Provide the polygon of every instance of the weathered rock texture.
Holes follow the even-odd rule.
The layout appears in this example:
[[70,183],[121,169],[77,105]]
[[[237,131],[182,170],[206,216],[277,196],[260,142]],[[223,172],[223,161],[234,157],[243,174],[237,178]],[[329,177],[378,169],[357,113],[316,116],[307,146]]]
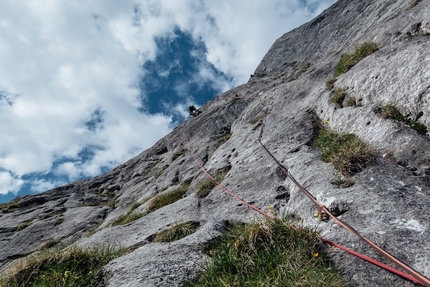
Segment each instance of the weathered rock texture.
[[[226,221],[248,221],[260,216],[236,201],[217,187],[205,198],[197,198],[194,194],[199,183],[205,178],[189,152],[178,154],[187,148],[186,130],[190,145],[205,168],[214,174],[229,170],[223,184],[244,199],[267,211],[271,204],[281,213],[291,213],[302,219],[305,224],[320,228],[324,237],[386,262],[357,238],[330,221],[321,222],[313,216],[316,212],[315,207],[279,170],[256,142],[260,131],[260,121],[253,121],[264,108],[267,112],[263,142],[303,185],[320,201],[330,208],[338,207],[343,213],[340,217],[363,234],[418,271],[430,277],[430,135],[421,135],[402,123],[381,118],[376,111],[385,104],[395,104],[400,111],[430,128],[430,39],[429,35],[430,11],[429,1],[424,0],[409,10],[409,0],[341,0],[310,22],[284,35],[275,42],[248,82],[219,96],[201,108],[202,114],[184,122],[152,147],[110,172],[90,180],[78,182],[37,195],[20,198],[0,215],[0,269],[5,270],[14,260],[36,251],[49,239],[60,239],[65,244],[75,243],[81,245],[114,244],[132,248],[132,252],[111,262],[99,276],[99,286],[180,286],[183,279],[194,275],[206,259],[200,246],[222,232]],[[325,121],[331,129],[355,134],[372,147],[377,155],[375,163],[354,176],[355,186],[336,189],[331,183],[338,175],[332,165],[321,161],[320,152],[310,145],[315,136],[314,122],[317,117]],[[332,250],[331,254],[353,286],[413,286],[409,282],[338,250]],[[335,88],[347,88],[348,95],[356,100],[356,106],[340,108],[331,103],[332,94],[325,86],[342,54],[353,52],[358,43],[376,42],[381,49],[362,60],[335,82]],[[190,188],[182,199],[125,225],[110,226],[118,217],[128,212],[132,204],[154,195],[171,191],[184,183],[190,183]],[[171,224],[188,221],[199,222],[200,227],[195,233],[173,243],[152,243],[153,235]],[[143,203],[134,212],[145,212],[149,203]],[[231,137],[217,148],[221,138],[231,133]],[[32,221],[30,226],[19,229],[21,223]]]

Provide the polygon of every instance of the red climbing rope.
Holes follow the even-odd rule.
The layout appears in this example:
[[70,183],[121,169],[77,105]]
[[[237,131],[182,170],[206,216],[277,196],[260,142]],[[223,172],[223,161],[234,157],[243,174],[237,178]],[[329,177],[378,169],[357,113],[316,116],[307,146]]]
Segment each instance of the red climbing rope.
[[383,249],[367,238],[362,235],[352,227],[345,222],[335,216],[328,210],[326,206],[316,200],[309,191],[306,190],[292,175],[273,155],[264,145],[261,140],[264,127],[264,122],[263,122],[258,140],[257,140],[269,156],[274,160],[281,170],[299,189],[302,192],[319,208],[319,215],[321,210],[328,216],[338,223],[338,224],[357,236],[381,254],[386,257],[395,264],[408,272],[421,284],[425,286],[430,287],[430,280],[421,274],[398,259]]
[[[424,286],[430,286],[426,282],[408,274],[384,264],[378,261],[359,253],[349,249],[339,244],[333,242],[327,239],[321,238],[322,241],[347,252],[359,258],[375,265],[388,271],[398,275],[404,278],[423,285]],[[191,146],[186,128],[186,124],[184,124],[183,128],[188,148],[195,162],[204,173],[207,176],[223,189],[223,191],[242,203],[266,217],[274,220],[274,216],[271,215],[258,208],[242,199],[232,192],[230,191],[215,179],[201,164],[198,160]],[[263,147],[276,162],[284,173],[284,169],[287,172],[287,176],[291,178],[308,197],[317,205],[322,209],[330,216],[334,217],[337,221],[341,221],[335,217],[327,210],[325,206],[320,203],[305,189],[295,180],[285,167],[280,164],[261,142],[262,131],[258,140]],[[342,221],[338,224],[349,226],[347,229],[358,235],[361,238],[365,238],[351,227]],[[427,279],[416,271],[415,272],[425,279]],[[368,240],[375,246],[380,249],[372,242]],[[406,265],[409,269],[413,269]],[[401,264],[405,265],[404,263]]]
[[219,186],[228,194],[233,197],[237,200],[261,214],[269,218],[274,219],[274,217],[260,209],[252,205],[239,197],[235,194],[230,191],[215,179],[200,163],[197,159],[191,147],[186,129],[186,125],[184,123],[184,133],[186,137],[188,148],[194,159],[196,163],[205,174]]

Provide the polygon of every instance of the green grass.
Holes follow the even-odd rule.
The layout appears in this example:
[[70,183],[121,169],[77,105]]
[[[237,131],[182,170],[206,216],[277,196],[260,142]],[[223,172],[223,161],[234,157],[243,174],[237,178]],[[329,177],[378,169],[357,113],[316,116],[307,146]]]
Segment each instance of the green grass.
[[54,226],[56,226],[62,223],[63,223],[64,219],[63,217],[61,217],[57,218],[54,222]]
[[409,126],[410,128],[423,135],[427,134],[428,130],[426,126],[423,124],[419,122],[413,120],[408,117],[403,115],[394,105],[388,105],[382,106],[380,113],[381,117],[385,119],[393,119],[403,123]]
[[409,6],[407,9],[407,10],[411,9],[419,4],[422,0],[415,0],[411,1],[411,2]]
[[145,176],[146,175],[150,172],[151,172],[154,167],[161,161],[163,160],[161,158],[157,160],[148,166],[141,174],[141,176]]
[[185,149],[174,153],[172,156],[171,160],[173,161],[185,154],[186,154],[187,150]]
[[302,67],[302,68],[299,73],[301,74],[307,72],[305,71],[309,71],[308,70],[311,65],[310,63],[305,63]]
[[[196,197],[201,198],[203,198],[209,195],[209,194],[212,190],[217,184],[216,182],[209,178],[207,178],[198,183],[196,193]],[[228,173],[219,173],[215,178],[216,181],[221,183],[224,180],[225,176]]]
[[354,134],[338,133],[327,128],[321,124],[317,123],[319,130],[316,138],[313,143],[313,146],[321,151],[321,159],[325,162],[332,163],[337,170],[344,176],[351,176],[359,172],[374,161],[374,154],[367,144],[362,141]]
[[51,250],[42,252],[36,255],[33,255],[23,260],[5,273],[7,277],[0,279],[0,286],[5,287],[17,287],[62,286],[64,287],[69,286],[91,286],[99,270],[113,259],[126,254],[125,249],[111,248],[113,247],[88,249],[73,246],[63,250]]
[[350,96],[347,98],[346,99],[343,104],[346,107],[353,107],[357,105],[357,102],[355,98],[356,97]]
[[215,146],[214,150],[216,150],[222,145],[229,140],[232,135],[232,133],[229,133],[223,136],[218,139],[218,143]]
[[347,178],[340,178],[333,181],[332,184],[339,188],[347,188],[352,186],[356,183],[352,180]]
[[349,70],[361,60],[366,57],[377,51],[379,49],[376,43],[370,42],[366,42],[357,46],[355,52],[351,54],[343,54],[340,59],[335,69],[335,71],[334,76],[337,77],[342,74],[347,72]]
[[43,250],[45,250],[53,247],[57,245],[61,242],[61,239],[51,239],[53,240],[49,240],[42,245],[40,249]]
[[250,121],[251,124],[255,124],[265,117],[265,116],[264,112],[262,112],[260,113]]
[[155,174],[154,178],[156,179],[160,177],[163,173],[169,166],[170,165],[165,165],[156,173],[158,174]]
[[326,84],[326,86],[327,90],[331,91],[334,87],[335,81],[336,83],[337,78],[333,77],[329,79],[328,79],[325,84]]
[[153,240],[153,242],[171,242],[179,240],[195,232],[197,229],[199,225],[195,223],[191,222],[186,222],[188,223],[181,223],[173,225],[172,227],[164,231],[157,233]]
[[188,190],[189,186],[189,184],[185,184],[174,190],[157,196],[150,201],[148,207],[148,213],[152,212],[158,209],[175,202],[181,199],[185,194]]
[[328,287],[347,286],[341,277],[339,270],[330,262],[320,241],[318,233],[307,228],[296,229],[288,219],[282,219],[271,220],[267,219],[261,221],[243,225],[234,225],[227,233],[210,244],[207,250],[212,259],[205,265],[204,271],[195,279],[184,281],[184,287],[211,286],[227,286],[231,287],[252,286],[266,287],[279,286],[320,286]]
[[343,102],[345,98],[347,95],[346,89],[344,88],[342,89],[336,89],[334,92],[332,99],[332,103],[339,107],[343,107]]
[[15,200],[8,203],[0,203],[0,209],[2,213],[9,213],[14,211],[19,208],[17,201],[16,202]]
[[33,222],[32,220],[29,220],[25,221],[21,223],[16,227],[10,228],[9,227],[8,232],[14,232],[22,230],[30,226],[30,224],[31,226]]
[[142,213],[137,213],[133,211],[136,209],[144,203],[152,197],[150,197],[145,200],[141,202],[134,202],[127,213],[120,216],[112,223],[112,226],[117,226],[126,224],[136,220],[144,216],[146,214]]

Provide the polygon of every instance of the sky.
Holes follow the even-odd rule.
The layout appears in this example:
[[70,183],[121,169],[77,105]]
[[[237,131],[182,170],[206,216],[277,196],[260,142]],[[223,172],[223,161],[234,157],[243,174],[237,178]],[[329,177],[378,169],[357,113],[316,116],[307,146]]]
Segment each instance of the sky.
[[107,0],[76,1],[50,0],[1,0],[0,8],[0,202],[7,202],[18,196],[41,192],[81,179],[93,177],[110,170],[148,148],[189,117],[187,109],[189,105],[200,106],[229,89],[246,82],[275,40],[287,32],[312,19],[336,1],[330,0],[126,0],[119,1]]

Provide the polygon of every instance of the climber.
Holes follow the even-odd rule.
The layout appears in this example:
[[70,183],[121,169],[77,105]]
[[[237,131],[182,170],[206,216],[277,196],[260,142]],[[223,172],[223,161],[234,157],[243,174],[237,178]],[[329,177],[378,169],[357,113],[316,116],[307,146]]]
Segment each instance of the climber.
[[199,114],[202,112],[194,107],[196,106],[189,106],[189,109],[190,115],[195,116],[199,115]]

